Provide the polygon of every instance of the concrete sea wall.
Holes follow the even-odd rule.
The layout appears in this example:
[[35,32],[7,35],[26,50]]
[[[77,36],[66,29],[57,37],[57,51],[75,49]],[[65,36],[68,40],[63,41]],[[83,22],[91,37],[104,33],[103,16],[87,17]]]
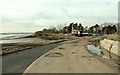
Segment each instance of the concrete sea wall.
[[120,56],[119,51],[118,52],[119,48],[120,42],[106,39],[102,40],[100,42],[101,47],[102,47],[107,50],[107,51],[116,55]]

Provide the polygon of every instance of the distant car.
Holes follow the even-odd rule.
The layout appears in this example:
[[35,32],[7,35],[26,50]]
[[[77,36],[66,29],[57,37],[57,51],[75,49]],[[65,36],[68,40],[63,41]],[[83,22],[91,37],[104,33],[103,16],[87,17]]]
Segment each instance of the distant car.
[[103,36],[109,36],[107,34],[103,34]]
[[99,34],[94,34],[91,36],[99,36]]
[[94,34],[92,33],[88,33],[88,36],[92,36]]

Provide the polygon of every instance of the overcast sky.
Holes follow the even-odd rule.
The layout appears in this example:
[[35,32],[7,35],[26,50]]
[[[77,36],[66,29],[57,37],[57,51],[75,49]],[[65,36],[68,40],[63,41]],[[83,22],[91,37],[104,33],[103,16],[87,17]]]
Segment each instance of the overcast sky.
[[40,30],[44,28],[48,28],[55,25],[63,25],[68,24],[72,22],[82,23],[83,26],[91,26],[97,24],[95,23],[101,24],[105,22],[108,22],[117,23],[118,19],[118,1],[120,0],[0,0],[0,16],[1,20],[0,22],[1,28],[0,32],[34,32],[38,30]]

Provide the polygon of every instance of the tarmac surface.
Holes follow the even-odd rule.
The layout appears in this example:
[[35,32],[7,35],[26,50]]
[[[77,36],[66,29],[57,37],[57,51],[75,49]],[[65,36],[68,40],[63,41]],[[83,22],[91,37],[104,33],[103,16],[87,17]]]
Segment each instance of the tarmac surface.
[[35,48],[22,51],[10,54],[3,56],[2,57],[2,71],[3,75],[5,73],[23,73],[28,66],[38,58],[50,50],[62,44],[63,42],[59,43],[57,43],[43,46],[39,46]]

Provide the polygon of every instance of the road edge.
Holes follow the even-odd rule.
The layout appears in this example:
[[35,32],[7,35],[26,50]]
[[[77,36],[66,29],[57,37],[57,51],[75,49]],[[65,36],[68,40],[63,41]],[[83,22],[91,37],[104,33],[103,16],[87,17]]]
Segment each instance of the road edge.
[[[52,50],[53,49],[50,50],[41,56],[36,59],[35,61],[30,64],[22,74],[23,75],[30,69],[33,65],[34,64],[41,59]],[[64,41],[59,41],[62,42]],[[57,43],[58,43],[58,42],[57,41]]]

